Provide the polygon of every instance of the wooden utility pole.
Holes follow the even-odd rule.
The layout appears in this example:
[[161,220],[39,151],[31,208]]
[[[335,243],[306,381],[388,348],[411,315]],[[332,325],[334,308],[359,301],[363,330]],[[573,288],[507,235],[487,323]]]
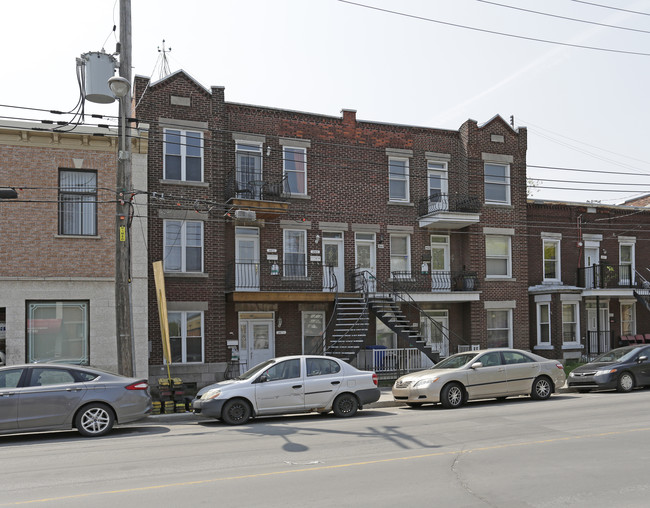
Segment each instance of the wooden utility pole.
[[[117,172],[117,182],[118,200],[116,210],[116,243],[115,260],[116,264],[115,283],[115,305],[117,348],[117,364],[119,373],[126,376],[134,377],[134,361],[132,329],[130,259],[130,244],[129,219],[132,184],[131,171],[131,144],[130,129],[125,117],[131,117],[132,95],[130,89],[124,98],[119,100],[120,113],[119,118],[119,129],[120,135]],[[120,57],[119,75],[131,82],[131,0],[120,0]]]

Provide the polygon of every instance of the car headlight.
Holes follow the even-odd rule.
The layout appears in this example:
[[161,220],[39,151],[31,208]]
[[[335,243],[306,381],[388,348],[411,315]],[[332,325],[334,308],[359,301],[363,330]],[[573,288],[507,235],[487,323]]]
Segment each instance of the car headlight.
[[597,370],[594,375],[596,376],[600,376],[608,374],[614,373],[618,370],[614,368],[612,369]]
[[419,387],[421,388],[429,385],[435,382],[440,378],[438,377],[434,377],[436,378],[428,378],[422,379],[416,382],[413,386],[414,388]]
[[211,389],[202,395],[201,398],[202,400],[213,399],[218,397],[222,394],[220,389]]
[[575,377],[575,374],[572,370],[569,374],[569,377]]

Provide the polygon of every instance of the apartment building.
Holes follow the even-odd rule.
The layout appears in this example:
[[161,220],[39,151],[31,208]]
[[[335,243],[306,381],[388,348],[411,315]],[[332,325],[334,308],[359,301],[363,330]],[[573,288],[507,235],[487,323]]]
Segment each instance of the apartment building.
[[[387,359],[369,348],[413,348],[418,355],[433,359],[474,347],[512,346],[529,349],[528,254],[526,184],[526,128],[513,129],[499,115],[483,124],[468,119],[457,131],[360,120],[352,109],[333,116],[226,102],[224,87],[205,88],[181,70],[155,83],[144,77],[135,77],[136,116],[149,127],[148,187],[150,192],[148,251],[150,261],[163,260],[175,375],[205,384],[221,374],[236,354],[240,370],[276,355],[325,352],[356,362]],[[155,314],[155,288],[149,284],[151,375],[162,372],[162,353]]]
[[[4,121],[0,131],[0,187],[16,187],[18,200],[0,200],[0,321],[3,333],[0,337],[0,350],[5,353],[7,364],[51,361],[83,364],[117,371],[117,347],[115,333],[115,233],[117,142],[114,131],[104,128],[80,127],[49,132],[40,124]],[[146,304],[146,252],[141,238],[146,234],[146,198],[140,197],[133,201],[135,211],[143,212],[143,217],[131,217],[133,302],[136,363],[136,374],[147,375],[147,349],[146,333],[148,322]],[[141,178],[146,167],[146,141],[135,136],[133,142],[134,185],[146,191],[146,179]]]

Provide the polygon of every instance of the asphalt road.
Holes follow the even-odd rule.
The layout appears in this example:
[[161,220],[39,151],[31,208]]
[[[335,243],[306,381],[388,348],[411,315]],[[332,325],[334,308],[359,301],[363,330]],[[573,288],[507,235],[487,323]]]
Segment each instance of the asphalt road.
[[627,394],[605,393],[579,395],[559,394],[544,402],[525,398],[472,402],[460,409],[387,407],[369,409],[350,419],[316,415],[262,418],[240,427],[229,427],[217,421],[182,419],[172,422],[153,419],[121,427],[105,438],[85,439],[72,432],[0,436],[0,505],[123,507],[213,506],[316,507],[346,506],[397,507],[425,506],[448,507],[612,507],[648,507],[650,496],[650,389]]

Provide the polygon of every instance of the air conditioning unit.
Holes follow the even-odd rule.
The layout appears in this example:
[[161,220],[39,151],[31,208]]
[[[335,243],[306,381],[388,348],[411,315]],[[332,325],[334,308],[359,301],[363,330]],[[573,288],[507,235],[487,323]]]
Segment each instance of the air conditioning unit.
[[236,219],[254,220],[256,219],[256,215],[255,211],[247,210],[236,210],[234,215]]

